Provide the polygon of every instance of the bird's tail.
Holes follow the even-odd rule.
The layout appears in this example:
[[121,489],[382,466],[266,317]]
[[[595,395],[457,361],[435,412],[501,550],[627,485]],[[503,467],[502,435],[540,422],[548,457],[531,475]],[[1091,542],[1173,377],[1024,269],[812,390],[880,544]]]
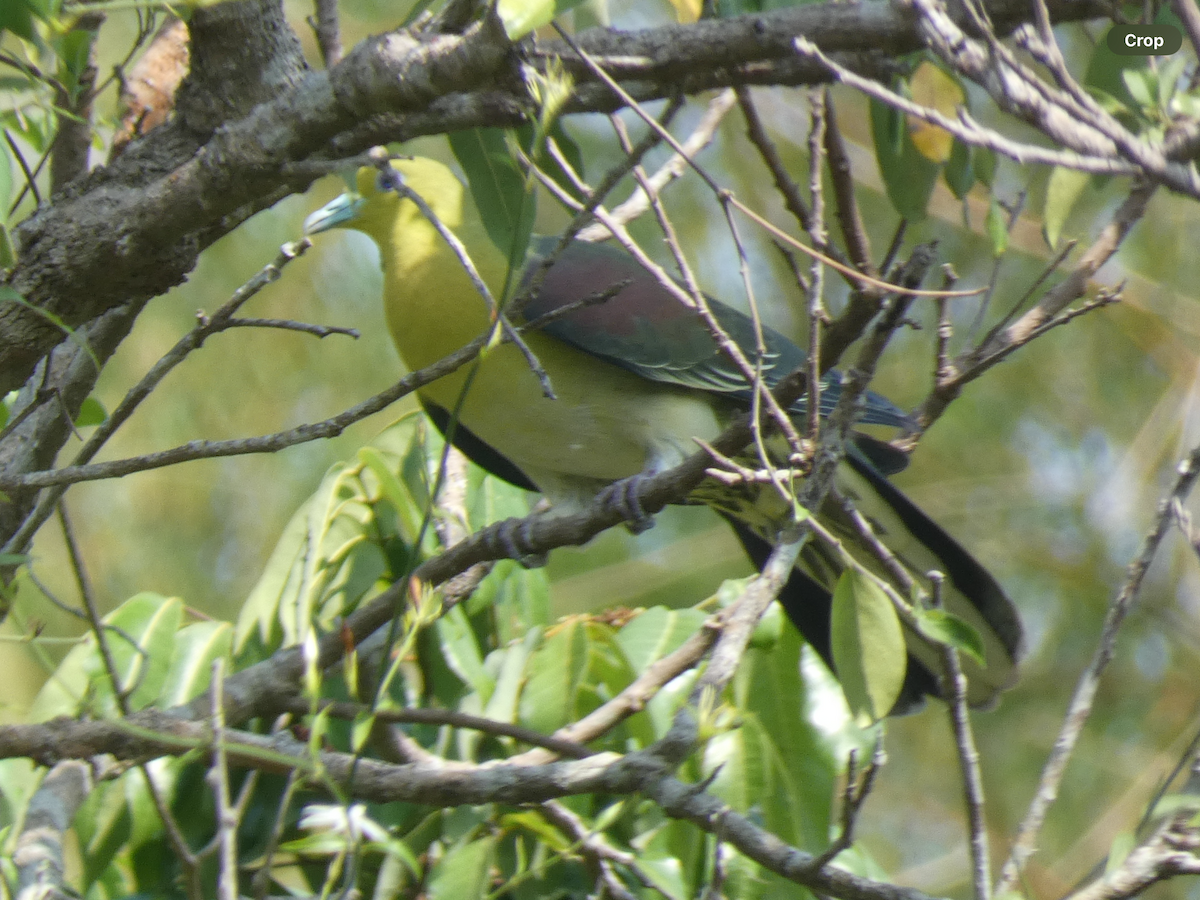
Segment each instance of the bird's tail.
[[[1022,641],[1021,624],[1011,601],[989,571],[886,478],[880,467],[893,471],[904,466],[887,446],[864,435],[857,435],[839,471],[835,493],[818,513],[818,520],[865,569],[887,581],[893,580],[865,543],[839,498],[850,499],[879,539],[915,578],[927,584],[926,573],[937,570],[944,576],[941,594],[944,610],[970,626],[979,637],[984,662],[981,666],[967,654],[961,654],[962,667],[968,679],[968,698],[973,706],[986,706],[1014,682]],[[779,598],[790,620],[832,669],[833,661],[831,638],[832,592],[846,565],[843,553],[814,536],[807,542]],[[926,695],[942,696],[945,679],[943,648],[912,627],[903,626],[908,655],[906,676],[891,714],[910,712],[920,707]],[[771,504],[738,502],[725,490],[718,501],[712,486],[697,495],[729,521],[752,561],[761,568],[772,548]]]

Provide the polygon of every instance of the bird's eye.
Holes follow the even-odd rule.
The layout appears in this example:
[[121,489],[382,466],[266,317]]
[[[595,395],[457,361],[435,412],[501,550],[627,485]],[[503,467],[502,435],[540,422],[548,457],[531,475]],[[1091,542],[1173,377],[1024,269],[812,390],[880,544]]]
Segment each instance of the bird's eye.
[[383,193],[397,192],[404,183],[404,178],[402,174],[393,169],[390,171],[381,171],[377,174],[375,187],[377,191]]

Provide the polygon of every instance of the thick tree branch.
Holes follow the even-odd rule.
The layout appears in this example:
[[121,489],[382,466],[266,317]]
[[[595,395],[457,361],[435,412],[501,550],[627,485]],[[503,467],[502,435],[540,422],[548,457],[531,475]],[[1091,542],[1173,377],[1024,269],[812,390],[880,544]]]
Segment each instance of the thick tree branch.
[[[73,327],[122,302],[154,296],[177,284],[195,263],[198,252],[254,211],[308,185],[313,174],[288,174],[287,164],[315,156],[358,152],[387,134],[393,140],[464,127],[514,123],[528,104],[510,46],[499,23],[490,17],[459,36],[394,32],[362,43],[329,73],[310,73],[297,80],[276,78],[274,97],[235,122],[200,112],[182,116],[186,122],[220,129],[196,152],[181,151],[179,128],[158,129],[56,204],[40,210],[16,230],[21,259],[7,282],[29,301],[0,307],[0,392],[18,387],[62,333],[38,309]],[[812,5],[761,15],[631,32],[595,29],[578,36],[579,47],[611,70],[641,100],[689,88],[688,75],[699,77],[696,88],[764,80],[754,67],[766,66],[771,80],[811,84],[827,79],[824,67],[794,59],[791,40],[803,34],[829,52],[896,54],[920,47],[914,16],[890,5]],[[613,109],[613,95],[590,79],[565,45],[550,41],[531,54],[531,63],[557,58],[578,71],[579,86],[568,111]],[[988,8],[999,29],[1012,29],[1031,14],[1017,0],[999,0]],[[1098,3],[1062,0],[1049,8],[1056,22],[1104,15]]]
[[[624,794],[642,793],[658,803],[669,816],[690,821],[706,832],[717,834],[768,869],[798,883],[847,900],[930,900],[923,892],[865,878],[830,866],[818,865],[817,858],[790,845],[693,784],[686,784],[671,776],[660,756],[644,749],[620,757],[608,752],[573,761],[521,766],[502,763],[483,766],[452,762],[392,764],[332,751],[321,752],[322,780],[342,786],[350,795],[381,803],[401,801],[440,807],[484,803],[525,804],[585,793]],[[0,727],[0,757],[25,756],[44,761],[62,758],[87,758],[105,752],[126,760],[181,754],[213,746],[212,732],[208,723],[186,721],[156,710],[145,710],[122,722],[56,720],[40,725]],[[226,731],[224,750],[231,765],[247,766],[264,771],[314,773],[308,747],[283,730],[268,736]]]

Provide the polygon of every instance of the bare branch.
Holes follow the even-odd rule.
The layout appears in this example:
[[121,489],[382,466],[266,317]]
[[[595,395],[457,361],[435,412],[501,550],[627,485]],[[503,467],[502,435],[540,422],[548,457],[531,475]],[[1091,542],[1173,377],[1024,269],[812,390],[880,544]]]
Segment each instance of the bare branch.
[[1147,571],[1173,519],[1172,511],[1176,501],[1182,501],[1190,492],[1200,474],[1200,447],[1196,447],[1178,466],[1175,484],[1159,505],[1157,516],[1137,555],[1128,567],[1126,579],[1112,601],[1092,659],[1081,675],[1074,692],[1063,724],[1043,769],[1036,793],[1017,831],[1009,856],[1002,869],[994,893],[1001,894],[1013,888],[1036,847],[1038,837],[1048,809],[1055,800],[1068,762],[1091,711],[1102,674],[1113,655],[1119,630],[1136,599]]
[[64,880],[63,840],[80,806],[91,792],[93,785],[92,773],[87,763],[74,760],[66,760],[57,764],[45,777],[30,801],[12,858],[18,872],[17,899],[22,900],[37,900],[41,898],[64,898],[69,896]]

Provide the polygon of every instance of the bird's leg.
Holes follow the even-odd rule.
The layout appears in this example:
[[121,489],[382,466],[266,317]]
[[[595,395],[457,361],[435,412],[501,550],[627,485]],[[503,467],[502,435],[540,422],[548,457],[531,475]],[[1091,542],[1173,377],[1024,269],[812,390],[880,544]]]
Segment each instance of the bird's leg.
[[641,534],[653,527],[655,519],[643,509],[638,496],[641,485],[648,473],[641,472],[611,483],[601,490],[596,498],[606,505],[612,505],[625,520],[625,527],[634,535]]
[[507,558],[511,558],[524,568],[529,569],[540,568],[546,565],[549,554],[534,550],[532,538],[529,533],[530,523],[528,519],[518,519],[510,518],[496,525],[495,540]]

